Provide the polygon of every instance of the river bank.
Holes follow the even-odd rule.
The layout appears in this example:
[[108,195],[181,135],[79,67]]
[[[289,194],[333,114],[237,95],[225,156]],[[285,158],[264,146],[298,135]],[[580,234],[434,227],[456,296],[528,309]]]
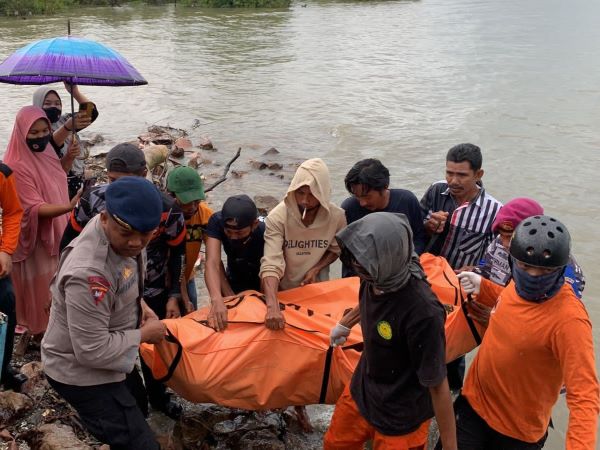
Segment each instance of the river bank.
[[[303,433],[294,415],[287,411],[250,412],[205,404],[194,404],[182,400],[184,411],[180,420],[174,421],[154,410],[148,420],[163,448],[171,450],[199,449],[304,449],[309,450],[321,448],[322,437],[329,423],[332,407],[317,405],[308,407],[314,428],[313,433]],[[217,211],[230,192],[238,192],[235,181],[245,177],[255,178],[256,183],[271,185],[274,193],[281,189],[290,179],[300,161],[286,158],[274,148],[239,150],[232,155],[215,148],[209,138],[201,138],[194,144],[184,129],[154,125],[131,141],[144,146],[152,178],[157,185],[164,185],[168,169],[180,165],[189,165],[196,168],[203,176],[211,207]],[[23,356],[15,356],[13,362],[29,379],[19,394],[10,391],[0,392],[0,449],[31,449],[56,450],[65,448],[88,450],[101,448],[100,444],[86,432],[73,409],[50,388],[41,371],[39,344],[31,343]],[[104,144],[104,138],[97,134],[91,134],[81,142],[86,151],[94,153],[86,162],[87,176],[96,178],[99,183],[106,182],[103,151],[94,151],[94,147]],[[196,275],[200,307],[209,306],[204,284],[201,260]],[[261,214],[266,215],[279,199],[273,196],[254,196]]]
[[36,15],[53,15],[61,12],[73,10],[82,7],[118,7],[130,4],[143,4],[149,6],[154,6],[170,4],[181,7],[204,8],[285,8],[290,6],[292,0],[46,0],[42,2],[35,0],[0,0],[0,16],[4,15],[10,17],[23,18]]
[[[410,189],[420,198],[431,182],[444,178],[444,156],[451,145],[470,141],[483,148],[486,191],[503,202],[519,196],[531,196],[567,225],[573,238],[573,251],[586,274],[586,306],[593,324],[595,346],[599,348],[600,293],[598,257],[600,246],[593,218],[600,216],[600,193],[595,189],[600,161],[600,115],[598,58],[600,54],[600,2],[544,0],[491,2],[430,0],[401,2],[316,0],[309,2],[295,2],[286,10],[180,8],[172,4],[150,7],[142,3],[127,3],[120,7],[90,7],[24,19],[0,17],[0,54],[5,57],[33,40],[63,35],[70,18],[73,34],[102,42],[121,52],[148,80],[148,86],[125,88],[84,87],[85,94],[97,104],[101,114],[91,129],[105,136],[102,151],[158,121],[188,128],[196,118],[203,125],[191,134],[212,136],[223,165],[242,147],[242,155],[233,168],[250,169],[246,161],[275,145],[284,159],[322,157],[330,167],[334,202],[339,205],[347,195],[342,179],[355,162],[366,157],[378,157],[391,171],[391,187]],[[223,184],[208,199],[219,210],[221,197],[239,192],[279,196],[284,192],[288,181],[250,175]],[[30,103],[35,86],[1,85],[4,105],[0,110],[0,154],[5,150],[18,108]],[[546,449],[563,450],[570,414],[563,397],[553,410],[554,429],[550,430]],[[68,99],[61,85],[55,85],[65,103]]]

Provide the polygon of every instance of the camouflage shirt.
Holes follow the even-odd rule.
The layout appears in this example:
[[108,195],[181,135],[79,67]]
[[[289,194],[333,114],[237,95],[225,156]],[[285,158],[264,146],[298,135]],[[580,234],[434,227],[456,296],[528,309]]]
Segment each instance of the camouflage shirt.
[[[178,296],[180,292],[180,281],[183,277],[186,229],[184,216],[172,197],[162,193],[163,209],[161,220],[158,229],[146,249],[147,257],[144,297],[148,298],[160,295],[167,289],[170,295]],[[61,242],[61,251],[79,234],[90,220],[105,209],[105,194],[108,184],[103,184],[92,188],[83,195],[77,205],[70,214],[69,221]]]

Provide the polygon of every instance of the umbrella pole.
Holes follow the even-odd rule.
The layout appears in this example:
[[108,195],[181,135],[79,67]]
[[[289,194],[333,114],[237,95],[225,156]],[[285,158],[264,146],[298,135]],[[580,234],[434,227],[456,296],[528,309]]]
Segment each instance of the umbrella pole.
[[74,100],[73,93],[73,88],[74,86],[73,79],[72,76],[69,83],[71,88],[70,97],[71,106],[72,120],[72,137],[71,142],[75,142],[76,129],[75,124]]

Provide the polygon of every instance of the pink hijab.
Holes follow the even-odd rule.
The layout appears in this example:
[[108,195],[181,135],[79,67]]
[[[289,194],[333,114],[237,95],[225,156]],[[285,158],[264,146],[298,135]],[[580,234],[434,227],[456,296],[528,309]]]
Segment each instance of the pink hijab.
[[13,258],[15,262],[23,261],[31,254],[38,243],[38,239],[50,256],[58,255],[60,241],[68,220],[68,215],[64,214],[54,218],[38,218],[39,207],[44,204],[69,204],[66,175],[54,150],[49,143],[43,152],[36,153],[31,151],[27,145],[26,140],[27,133],[33,124],[39,119],[45,119],[51,131],[51,125],[42,109],[35,106],[25,106],[17,114],[15,123],[5,156],[4,162],[11,167],[15,175],[16,186],[20,201],[24,210],[21,226],[19,244]]

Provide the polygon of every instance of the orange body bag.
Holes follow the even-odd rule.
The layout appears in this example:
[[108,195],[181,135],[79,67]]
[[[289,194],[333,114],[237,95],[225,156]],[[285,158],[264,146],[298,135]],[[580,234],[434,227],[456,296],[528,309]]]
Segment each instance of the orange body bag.
[[[333,404],[341,394],[359,360],[362,347],[362,334],[359,325],[354,327],[346,343],[342,347],[330,348],[329,343],[329,332],[345,313],[358,304],[359,279],[354,277],[313,284],[277,293],[286,321],[285,330],[271,331],[264,326],[266,307],[262,294],[251,290],[225,300],[229,322],[226,332],[216,332],[207,326],[208,308],[203,308],[182,318],[163,320],[168,330],[168,339],[157,345],[145,344],[141,346],[142,357],[151,369],[155,378],[164,382],[182,397],[194,402],[208,402],[236,408],[253,409],[273,409],[287,406],[323,403]],[[485,328],[467,318],[465,307],[455,300],[465,298],[457,278],[444,259],[424,254],[426,271],[434,292],[446,306],[448,313],[446,323],[447,361],[451,361],[475,348],[479,343]]]

